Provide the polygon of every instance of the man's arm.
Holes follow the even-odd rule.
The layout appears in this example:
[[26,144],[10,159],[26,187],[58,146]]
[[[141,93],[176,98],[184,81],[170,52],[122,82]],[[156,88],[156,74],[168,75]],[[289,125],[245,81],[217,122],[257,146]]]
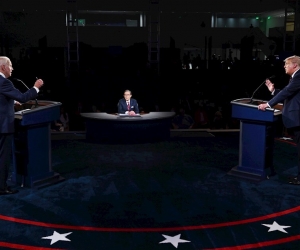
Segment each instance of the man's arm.
[[270,92],[272,93],[270,94],[274,96],[277,95],[280,91],[280,89],[275,89],[275,86],[273,82],[272,82],[268,79],[267,79],[265,84]]
[[286,87],[285,87],[280,91],[269,101],[269,105],[272,106],[276,105],[277,103],[281,103],[286,99],[294,95],[299,92],[300,88],[300,74],[295,74],[295,76],[293,78]]
[[275,89],[273,93],[271,94],[275,96],[276,95],[282,90],[279,89]]
[[138,114],[139,113],[139,109],[137,101],[135,100],[134,110],[136,114],[137,113]]
[[2,84],[1,92],[6,96],[19,102],[24,103],[32,99],[36,98],[37,94],[37,92],[35,88],[32,88],[27,91],[24,93],[21,92],[13,86],[13,85],[10,80],[5,80]]
[[[280,92],[280,89],[275,89],[274,83],[272,82],[268,79],[266,79],[265,85],[266,85],[268,89],[271,93],[272,96],[275,96]],[[268,103],[260,104],[258,107],[259,110],[263,110],[263,112],[266,108],[270,108],[272,107],[269,103],[268,101]],[[275,98],[273,97],[273,98],[271,100]]]
[[118,105],[118,113],[120,114],[124,113],[123,114],[125,113],[122,107],[121,100],[119,100]]

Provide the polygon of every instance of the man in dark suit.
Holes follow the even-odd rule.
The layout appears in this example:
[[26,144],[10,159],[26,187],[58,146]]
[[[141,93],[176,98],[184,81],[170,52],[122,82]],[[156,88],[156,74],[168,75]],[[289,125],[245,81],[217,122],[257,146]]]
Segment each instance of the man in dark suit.
[[135,99],[131,98],[132,95],[130,90],[125,90],[124,93],[124,98],[120,99],[118,103],[118,113],[120,114],[124,114],[133,115],[133,116],[139,113],[139,110],[137,101]]
[[9,58],[5,57],[0,57],[0,195],[11,194],[17,193],[19,191],[10,189],[7,185],[7,180],[9,169],[11,153],[12,153],[12,145],[14,129],[14,104],[16,101],[19,102],[24,103],[36,97],[39,91],[39,88],[43,85],[43,81],[40,79],[36,80],[34,87],[30,89],[26,92],[22,93],[14,87],[11,81],[6,78],[10,77],[13,69],[12,64]]
[[296,185],[300,185],[300,70],[300,56],[291,56],[284,60],[285,64],[284,66],[286,74],[290,75],[291,77],[288,85],[280,91],[276,90],[269,81],[266,80],[266,84],[268,88],[275,96],[267,103],[261,104],[257,108],[264,111],[267,107],[272,107],[279,103],[283,103],[282,117],[284,126],[292,132],[294,136],[294,139],[297,145],[298,161],[298,175],[290,178],[289,183]]

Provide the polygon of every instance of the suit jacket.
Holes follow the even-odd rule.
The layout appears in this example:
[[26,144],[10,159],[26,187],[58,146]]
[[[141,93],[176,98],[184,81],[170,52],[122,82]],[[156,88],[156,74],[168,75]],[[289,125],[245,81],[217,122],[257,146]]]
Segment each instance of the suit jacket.
[[9,80],[0,75],[0,133],[13,133],[14,131],[14,112],[15,114],[14,107],[14,100],[24,103],[30,100],[35,98],[37,95],[37,91],[33,88],[24,93],[21,92],[13,86],[12,82]]
[[[123,98],[119,100],[118,105],[118,113],[121,114],[125,114],[126,111],[128,111],[127,106],[126,100]],[[129,111],[134,111],[135,113],[139,113],[139,110],[137,101],[135,99],[131,98],[130,101],[130,107]]]
[[277,104],[278,103],[283,103],[282,117],[285,127],[288,128],[296,127],[300,126],[300,70],[298,70],[290,81],[288,85],[280,91],[275,91],[275,95],[268,103],[271,107]]

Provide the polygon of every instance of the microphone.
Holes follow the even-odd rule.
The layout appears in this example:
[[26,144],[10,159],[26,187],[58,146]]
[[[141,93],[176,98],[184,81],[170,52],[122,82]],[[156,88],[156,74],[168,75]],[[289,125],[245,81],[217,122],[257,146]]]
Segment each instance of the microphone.
[[249,101],[250,104],[253,103],[253,98],[255,94],[261,87],[266,81],[268,79],[275,78],[275,75],[272,75],[272,76],[265,78],[267,79],[263,81],[253,93],[250,99],[250,103]]
[[[14,78],[15,80],[20,82],[29,90],[31,89],[21,80],[17,78]],[[38,102],[36,98],[35,101],[35,108],[38,107]]]

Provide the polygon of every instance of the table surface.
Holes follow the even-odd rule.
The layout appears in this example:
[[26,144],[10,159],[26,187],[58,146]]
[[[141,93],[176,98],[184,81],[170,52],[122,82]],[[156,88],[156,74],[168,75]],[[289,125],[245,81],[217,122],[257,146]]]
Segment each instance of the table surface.
[[116,113],[117,114],[110,114],[103,112],[98,113],[94,112],[92,113],[81,113],[81,116],[85,118],[92,119],[102,120],[121,121],[139,121],[152,120],[167,119],[171,118],[175,116],[175,112],[153,112],[142,114],[139,116],[120,116]]

